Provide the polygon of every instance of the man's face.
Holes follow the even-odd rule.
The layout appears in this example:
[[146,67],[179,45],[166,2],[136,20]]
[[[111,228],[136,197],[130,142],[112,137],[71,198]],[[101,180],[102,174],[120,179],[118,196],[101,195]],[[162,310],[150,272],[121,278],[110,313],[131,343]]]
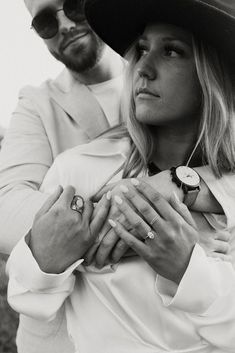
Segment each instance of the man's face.
[[88,24],[83,13],[82,12],[78,22],[75,22],[70,19],[64,14],[63,8],[64,0],[25,0],[25,3],[33,18],[34,17],[44,10],[51,9],[55,12],[58,23],[58,33],[52,38],[44,40],[49,50],[55,58],[65,64],[65,66],[75,72],[80,73],[88,70],[94,67],[101,57],[105,45],[101,40],[92,30]]

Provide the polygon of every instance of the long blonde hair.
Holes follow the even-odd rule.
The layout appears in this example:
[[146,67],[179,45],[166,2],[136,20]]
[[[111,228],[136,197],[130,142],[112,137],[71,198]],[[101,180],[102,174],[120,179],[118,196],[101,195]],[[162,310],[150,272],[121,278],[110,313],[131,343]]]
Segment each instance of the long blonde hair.
[[[201,86],[202,96],[202,110],[198,133],[197,146],[200,146],[204,163],[208,165],[217,177],[221,177],[224,172],[235,172],[235,109],[234,90],[227,66],[223,60],[219,56],[216,50],[207,45],[193,39],[193,50],[198,78]],[[132,148],[124,169],[123,177],[137,176],[142,171],[146,171],[148,163],[153,152],[154,140],[150,127],[139,122],[135,117],[135,105],[133,97],[133,71],[138,58],[136,48],[135,42],[128,52],[126,58],[129,63],[126,73],[122,100],[121,111],[126,121],[127,127],[132,140]]]

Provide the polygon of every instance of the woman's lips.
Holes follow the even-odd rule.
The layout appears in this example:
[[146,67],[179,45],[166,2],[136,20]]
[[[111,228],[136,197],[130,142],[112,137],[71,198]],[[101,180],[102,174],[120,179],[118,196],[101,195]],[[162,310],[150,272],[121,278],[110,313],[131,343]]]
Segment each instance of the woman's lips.
[[140,88],[136,90],[136,97],[139,98],[151,98],[155,97],[160,98],[160,95],[158,93],[151,90],[147,88]]

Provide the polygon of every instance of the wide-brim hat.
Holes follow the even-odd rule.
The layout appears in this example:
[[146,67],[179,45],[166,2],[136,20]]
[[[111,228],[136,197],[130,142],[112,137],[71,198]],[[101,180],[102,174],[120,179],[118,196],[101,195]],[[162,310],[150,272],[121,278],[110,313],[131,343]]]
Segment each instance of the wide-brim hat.
[[164,22],[173,24],[184,28],[191,31],[194,35],[202,39],[214,47],[229,61],[234,74],[235,70],[235,0],[86,0],[85,5],[85,12],[88,22],[101,39],[105,42],[119,54],[123,56],[133,42],[143,31],[146,24],[152,22]]

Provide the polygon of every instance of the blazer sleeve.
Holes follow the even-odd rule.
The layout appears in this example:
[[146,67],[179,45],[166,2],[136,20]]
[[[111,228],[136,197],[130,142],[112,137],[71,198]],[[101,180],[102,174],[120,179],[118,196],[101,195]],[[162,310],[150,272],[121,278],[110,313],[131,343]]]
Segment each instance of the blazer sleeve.
[[[195,168],[200,176],[206,184],[209,189],[219,203],[223,209],[225,215],[224,219],[224,223],[225,227],[231,229],[235,227],[235,173],[229,173],[225,174],[220,178],[216,178],[208,166],[204,166],[199,168]],[[221,223],[221,217],[214,214],[215,222]]]
[[8,301],[10,306],[16,311],[23,314],[40,320],[49,321],[55,317],[57,312],[63,304],[66,299],[72,292],[74,287],[75,279],[74,271],[83,261],[82,259],[77,261],[73,264],[65,271],[59,274],[45,273],[40,269],[29,248],[26,243],[25,238],[22,238],[17,244],[13,250],[7,262],[6,270],[9,277],[8,288]]
[[40,185],[47,171],[52,163],[52,154],[49,142],[36,105],[27,93],[29,91],[22,90],[20,94],[18,106],[13,114],[10,126],[5,136],[0,156],[0,252],[9,253],[20,238],[26,234],[31,227],[35,214],[46,200],[48,196],[38,191]]

